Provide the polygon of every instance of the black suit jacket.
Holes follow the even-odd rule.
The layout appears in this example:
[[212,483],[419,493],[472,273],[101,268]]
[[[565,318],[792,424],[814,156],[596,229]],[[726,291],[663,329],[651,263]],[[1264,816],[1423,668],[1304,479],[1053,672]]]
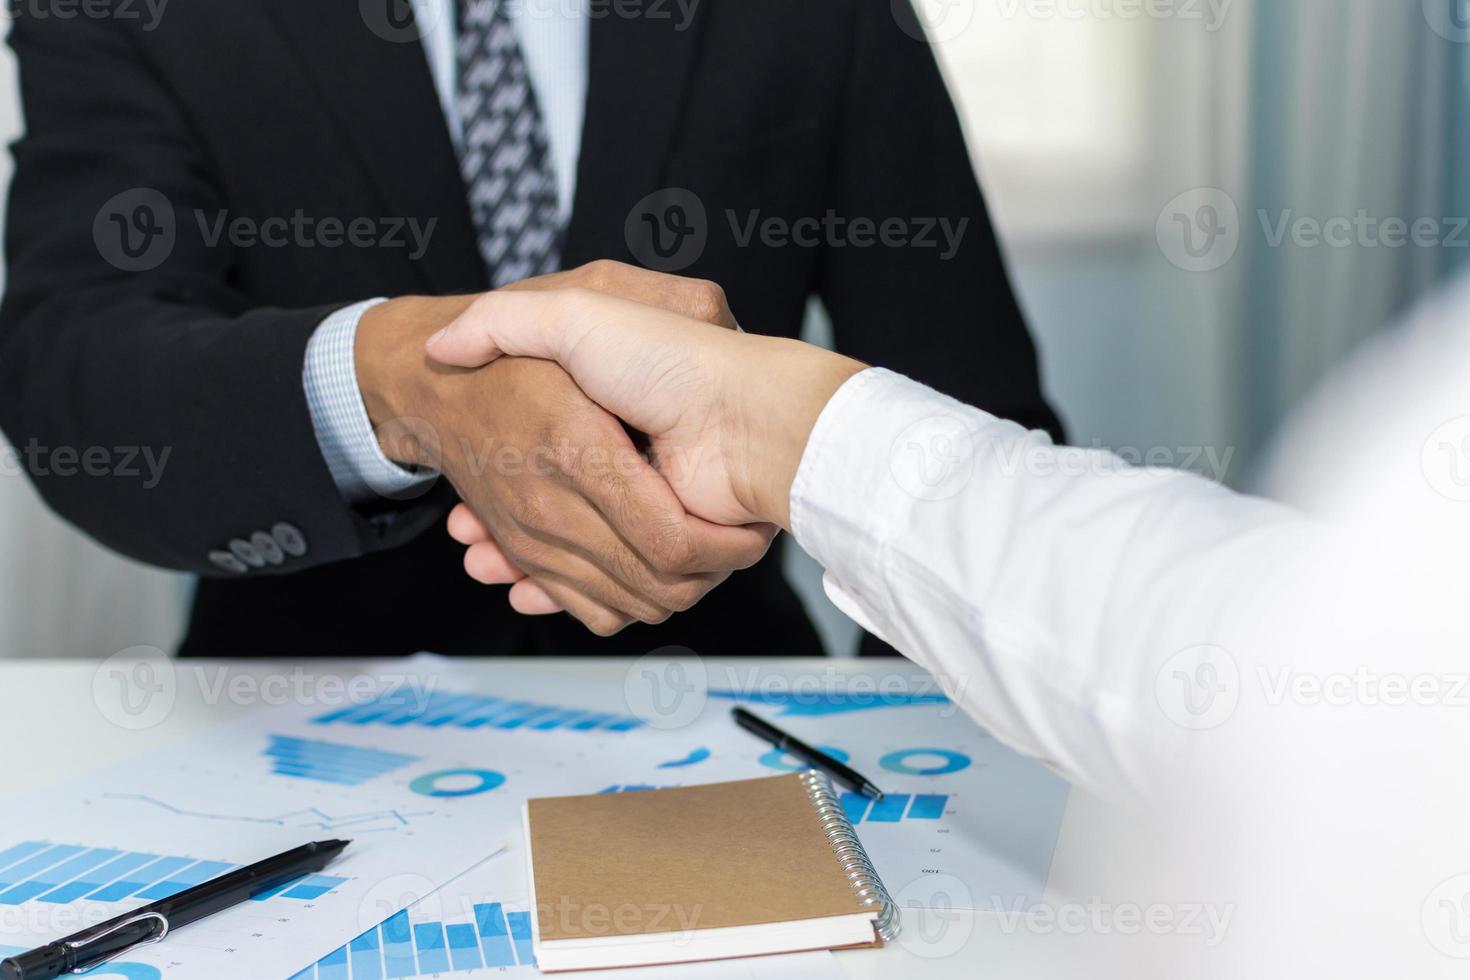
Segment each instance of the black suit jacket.
[[[27,133],[17,144],[6,241],[9,279],[0,318],[0,422],[14,444],[42,447],[32,476],[50,506],[105,545],[145,562],[202,575],[185,651],[220,654],[641,651],[677,643],[705,653],[818,653],[816,636],[772,556],[670,622],[599,640],[566,617],[525,621],[511,614],[501,593],[471,584],[441,524],[453,492],[445,485],[418,501],[345,506],[321,457],[302,390],[303,348],[324,315],[368,296],[479,291],[487,287],[455,155],[417,35],[381,30],[385,21],[344,0],[173,0],[157,24],[124,18],[16,18],[11,42],[18,55]],[[1008,282],[954,112],[933,57],[906,8],[877,0],[704,0],[687,26],[676,4],[648,0],[640,17],[606,4],[591,25],[589,90],[575,205],[563,252],[568,267],[601,257],[634,260],[627,229],[634,204],[664,187],[691,190],[707,212],[707,244],[683,273],[720,281],[746,329],[793,336],[814,293],[831,312],[838,349],[1032,426],[1057,427],[1040,393],[1035,354]],[[436,220],[425,255],[392,246],[244,245],[208,239],[218,217],[280,220],[301,213],[311,218]],[[815,247],[741,238],[750,218],[824,218],[969,222],[957,252],[828,241]],[[121,474],[64,476],[43,452],[60,447],[169,451],[158,485]],[[301,533],[300,547],[244,574],[222,572],[208,554],[285,523]],[[171,221],[174,232],[166,260],[129,270],[118,224],[140,235]],[[135,207],[155,191],[167,202],[154,222]]]

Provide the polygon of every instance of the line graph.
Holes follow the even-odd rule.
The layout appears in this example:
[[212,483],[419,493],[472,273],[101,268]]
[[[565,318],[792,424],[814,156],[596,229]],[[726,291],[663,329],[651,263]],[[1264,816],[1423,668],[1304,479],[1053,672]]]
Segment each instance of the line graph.
[[356,832],[391,831],[410,824],[413,818],[431,816],[435,811],[405,811],[393,808],[344,814],[333,814],[315,807],[308,807],[270,816],[257,816],[193,811],[175,806],[157,798],[141,794],[104,793],[102,798],[147,804],[177,816],[207,820],[317,829],[329,831],[351,828]]

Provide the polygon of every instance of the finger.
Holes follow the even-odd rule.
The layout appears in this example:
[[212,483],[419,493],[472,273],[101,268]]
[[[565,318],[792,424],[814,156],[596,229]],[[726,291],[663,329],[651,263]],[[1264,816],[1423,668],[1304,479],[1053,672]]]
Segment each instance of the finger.
[[752,566],[765,555],[777,530],[771,525],[721,526],[688,514],[668,481],[641,458],[635,455],[620,457],[617,465],[599,473],[573,473],[574,483],[614,530],[653,570],[662,575],[683,576],[727,572]]
[[503,290],[480,296],[458,316],[426,342],[425,349],[431,359],[449,365],[468,368],[479,367],[507,354],[556,360],[566,338],[562,336],[566,326],[562,299],[567,291]]
[[[661,623],[670,616],[675,606],[688,607],[714,583],[693,582],[675,590],[664,586],[643,566],[641,560],[607,528],[592,529],[583,522],[578,542],[549,540],[543,535],[536,535],[548,545],[538,557],[537,567],[528,570],[536,582],[544,586],[554,583],[574,590],[582,596],[631,619],[647,623]],[[548,590],[560,603],[562,597]]]
[[466,552],[464,558],[464,567],[467,574],[476,581],[488,585],[509,584],[516,583],[526,578],[526,573],[507,556],[496,542],[490,540],[471,545]]
[[666,305],[644,300],[648,305],[663,305],[672,311],[710,324],[737,331],[741,329],[728,304],[723,288],[711,281],[682,278],[677,278],[676,298]]
[[493,540],[491,533],[486,525],[478,518],[467,504],[460,503],[451,510],[447,520],[448,532],[453,540],[461,544],[469,546]]
[[547,576],[536,581],[550,599],[561,605],[566,611],[580,621],[596,634],[604,637],[614,635],[632,622],[632,618],[594,599],[588,597],[570,586]]
[[548,595],[544,588],[532,578],[525,578],[511,586],[509,593],[509,600],[513,609],[520,614],[533,616],[550,614],[563,611],[563,607]]
[[730,309],[723,289],[712,281],[695,279],[659,272],[605,258],[574,269],[508,285],[503,290],[539,290],[573,288],[585,288],[686,316],[731,329],[740,329]]
[[472,368],[501,353],[555,361],[568,372],[590,399],[641,431],[657,437],[678,416],[679,394],[665,392],[659,397],[646,397],[672,365],[684,365],[697,374],[699,363],[716,363],[730,354],[720,346],[730,342],[729,331],[658,308],[580,288],[549,291],[503,290],[481,296],[428,350],[429,357],[447,364]]
[[691,574],[739,570],[751,567],[764,558],[780,529],[777,525],[765,523],[734,526],[719,525],[688,514],[686,518],[686,530],[690,537]]
[[604,261],[587,265],[584,286],[590,289],[730,329],[739,329],[723,289],[712,281],[678,276],[611,261]]

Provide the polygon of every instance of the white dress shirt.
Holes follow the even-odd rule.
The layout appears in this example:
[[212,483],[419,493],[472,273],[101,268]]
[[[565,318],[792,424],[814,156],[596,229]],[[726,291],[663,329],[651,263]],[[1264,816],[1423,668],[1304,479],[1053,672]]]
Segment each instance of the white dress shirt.
[[[350,503],[370,502],[377,496],[404,497],[433,475],[408,471],[384,457],[375,435],[358,386],[354,355],[356,330],[363,312],[383,299],[377,298],[352,305],[325,318],[308,343],[303,370],[303,382],[314,429],[324,458],[339,490]],[[569,219],[573,203],[587,88],[589,20],[585,0],[521,0],[508,5],[547,131],[552,166],[557,179],[559,211],[564,224]],[[456,110],[456,0],[412,0],[428,64],[451,135],[457,143],[463,129]]]
[[[1093,976],[1296,977],[1461,976],[1470,950],[1470,774],[1470,624],[1464,597],[1470,590],[1470,480],[1460,480],[1470,455],[1470,305],[1469,279],[1454,300],[1427,307],[1416,325],[1345,376],[1289,446],[1308,485],[1327,488],[1330,522],[1178,472],[1132,468],[1105,452],[1069,449],[882,369],[852,377],[827,404],[810,437],[790,493],[795,538],[824,567],[827,592],[845,612],[937,676],[957,703],[1001,741],[1045,762],[1090,793],[1130,805],[1115,850],[1135,872],[1128,900],[1205,903],[1231,923],[1219,946],[1141,929],[1135,944],[1103,928],[1077,939],[1077,972]],[[1091,887],[1070,867],[1047,893],[1064,902],[1070,887]],[[1438,532],[1421,534],[1432,514]]]
[[1175,653],[1220,640],[1211,625],[1252,598],[1239,590],[1241,566],[1288,568],[1317,530],[1310,521],[1278,505],[1239,496],[1195,476],[1174,471],[1133,469],[1106,452],[1053,446],[1047,436],[986,414],[884,369],[868,369],[848,381],[825,407],[807,445],[791,494],[791,523],[796,540],[823,566],[831,600],[854,620],[936,675],[952,679],[961,705],[1003,741],[1106,796],[1151,799],[1180,763],[1189,734],[1155,703],[1155,672]]

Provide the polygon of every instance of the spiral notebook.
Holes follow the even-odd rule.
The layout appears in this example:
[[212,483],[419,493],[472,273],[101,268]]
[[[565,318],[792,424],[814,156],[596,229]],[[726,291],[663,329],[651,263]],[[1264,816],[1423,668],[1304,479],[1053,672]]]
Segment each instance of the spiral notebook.
[[809,771],[783,776],[680,788],[529,800],[525,811],[534,902],[533,937],[535,954],[542,971],[640,966],[822,949],[879,946],[895,935],[898,920],[892,903],[825,776]]

